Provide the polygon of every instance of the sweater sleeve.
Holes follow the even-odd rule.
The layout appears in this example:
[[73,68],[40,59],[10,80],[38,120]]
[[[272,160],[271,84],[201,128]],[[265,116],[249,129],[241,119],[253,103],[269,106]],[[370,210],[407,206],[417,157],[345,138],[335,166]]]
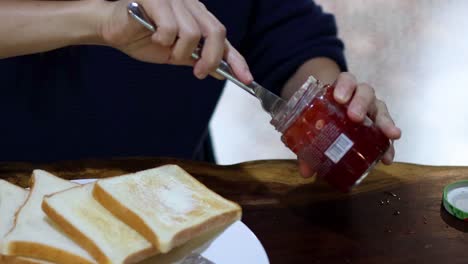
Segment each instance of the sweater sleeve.
[[315,57],[327,57],[335,61],[340,67],[342,71],[346,70],[346,63],[344,55],[344,44],[337,36],[337,28],[333,15],[323,12],[322,8],[310,0],[256,0],[249,18],[249,28],[240,48],[246,59],[256,80],[265,87],[279,95],[285,83],[302,64]]

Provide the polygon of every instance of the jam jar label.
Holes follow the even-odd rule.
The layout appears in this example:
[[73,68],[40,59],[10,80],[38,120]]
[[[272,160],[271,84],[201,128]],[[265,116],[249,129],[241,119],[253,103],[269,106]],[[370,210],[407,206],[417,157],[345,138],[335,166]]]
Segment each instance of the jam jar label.
[[339,162],[344,155],[350,150],[354,143],[344,134],[342,132],[339,137],[335,140],[325,152],[325,155],[332,160],[335,164]]
[[310,134],[308,132],[308,144],[304,144],[300,149],[298,155],[304,159],[317,175],[322,176],[326,175],[333,167],[337,163],[345,156],[355,143],[349,139],[337,125],[334,120],[329,120],[328,124],[324,119],[319,119],[314,122],[309,122]]

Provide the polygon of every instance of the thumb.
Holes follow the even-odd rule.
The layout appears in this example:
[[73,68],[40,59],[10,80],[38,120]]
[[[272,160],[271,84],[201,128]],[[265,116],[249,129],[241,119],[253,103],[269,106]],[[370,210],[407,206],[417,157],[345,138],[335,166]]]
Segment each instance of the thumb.
[[310,177],[314,176],[314,171],[307,165],[305,161],[299,159],[299,170],[301,175],[305,178],[310,178]]

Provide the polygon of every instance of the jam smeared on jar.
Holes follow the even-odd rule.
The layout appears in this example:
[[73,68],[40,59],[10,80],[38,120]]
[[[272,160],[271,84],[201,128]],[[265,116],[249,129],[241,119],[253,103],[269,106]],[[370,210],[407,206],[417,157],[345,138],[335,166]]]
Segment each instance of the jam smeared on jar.
[[291,99],[279,117],[273,119],[272,123],[279,131],[283,133],[282,140],[301,160],[305,161],[318,177],[322,177],[332,185],[342,191],[347,192],[362,180],[390,146],[389,140],[379,129],[375,127],[372,121],[368,118],[362,123],[353,122],[347,117],[346,106],[336,103],[333,97],[334,87],[322,84],[312,78],[299,92],[303,93]]

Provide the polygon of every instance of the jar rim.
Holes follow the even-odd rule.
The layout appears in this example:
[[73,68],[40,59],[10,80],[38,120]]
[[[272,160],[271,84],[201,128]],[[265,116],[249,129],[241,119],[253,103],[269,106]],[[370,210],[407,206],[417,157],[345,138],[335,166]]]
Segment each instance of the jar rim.
[[304,109],[312,100],[319,92],[325,86],[321,82],[314,77],[310,75],[307,80],[291,97],[280,109],[270,122],[279,132],[283,133],[291,124],[297,115],[301,113]]

